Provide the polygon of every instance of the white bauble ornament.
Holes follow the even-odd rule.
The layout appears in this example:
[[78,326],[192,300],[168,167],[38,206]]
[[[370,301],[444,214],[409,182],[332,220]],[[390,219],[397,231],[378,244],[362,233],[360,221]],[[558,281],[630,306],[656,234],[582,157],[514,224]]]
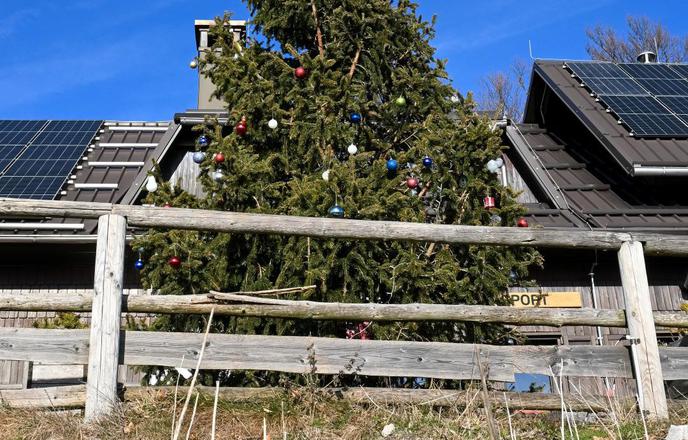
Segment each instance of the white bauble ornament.
[[196,69],[198,67],[198,63],[196,59],[195,58],[190,61],[189,66],[192,69]]
[[322,175],[321,174],[323,180],[328,181],[329,181],[329,177],[330,171],[329,169],[323,172]]
[[355,155],[358,151],[358,149],[356,145],[352,143],[348,146],[347,150],[350,155]]
[[146,181],[146,190],[151,193],[156,191],[158,188],[158,186],[154,176],[148,176],[148,177]]
[[453,95],[452,97],[451,95],[450,101],[454,103],[458,103],[459,101],[459,97],[457,95]]
[[495,160],[498,168],[501,168],[504,164],[504,162],[502,158],[500,157]]
[[499,167],[498,166],[496,161],[494,160],[489,160],[486,166],[489,172],[494,173],[496,172]]
[[278,127],[278,121],[275,119],[273,118],[268,121],[268,126],[269,128],[274,130],[275,129]]

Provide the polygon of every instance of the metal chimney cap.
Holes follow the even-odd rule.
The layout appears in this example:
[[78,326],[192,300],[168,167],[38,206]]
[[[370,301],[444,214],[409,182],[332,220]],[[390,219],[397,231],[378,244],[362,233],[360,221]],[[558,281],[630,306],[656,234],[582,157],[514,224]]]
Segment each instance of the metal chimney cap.
[[640,63],[655,63],[657,60],[657,56],[654,52],[650,51],[644,51],[639,54],[636,59]]

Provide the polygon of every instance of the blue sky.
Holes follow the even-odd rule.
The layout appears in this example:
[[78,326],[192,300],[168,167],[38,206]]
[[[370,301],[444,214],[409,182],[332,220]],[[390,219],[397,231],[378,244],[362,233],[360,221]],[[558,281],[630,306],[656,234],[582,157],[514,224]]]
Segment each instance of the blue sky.
[[[238,19],[248,17],[244,6],[239,0],[39,0],[5,1],[0,18],[0,53],[4,54],[0,68],[0,119],[77,118],[133,120],[168,120],[177,112],[193,107],[196,96],[196,72],[188,68],[188,62],[195,54],[193,24],[194,18],[210,18],[230,9]],[[489,0],[476,1],[455,0],[420,0],[422,14],[428,18],[434,14],[438,15],[436,45],[440,57],[448,60],[448,69],[456,87],[463,92],[478,89],[482,75],[505,68],[516,58],[528,59],[528,39],[532,42],[535,56],[545,58],[585,58],[585,29],[599,22],[623,29],[626,15],[646,15],[665,24],[673,33],[688,34],[688,3],[683,0],[648,1],[644,0]]]

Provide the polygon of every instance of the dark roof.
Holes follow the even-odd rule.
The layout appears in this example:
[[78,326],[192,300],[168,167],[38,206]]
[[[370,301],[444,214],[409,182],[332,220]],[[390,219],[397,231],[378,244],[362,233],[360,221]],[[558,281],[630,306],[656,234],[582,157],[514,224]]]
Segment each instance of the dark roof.
[[[132,203],[127,197],[137,181],[143,181],[152,164],[152,159],[159,159],[163,150],[162,145],[166,143],[176,126],[167,122],[120,122],[111,121],[105,122],[84,156],[79,161],[74,171],[69,175],[65,189],[57,196],[56,200],[120,203]],[[87,235],[96,233],[97,220],[66,218],[54,218],[41,220],[40,223],[56,224],[55,229],[32,229],[27,226],[14,229],[1,228],[0,237],[10,235],[15,237],[31,235]],[[5,226],[10,223],[35,224],[37,219],[0,219]]]
[[517,155],[516,163],[520,164],[521,172],[533,192],[539,194],[540,205],[526,205],[529,212],[529,221],[534,225],[552,228],[596,228],[618,230],[665,231],[688,233],[688,207],[664,206],[640,206],[632,204],[614,190],[616,186],[604,180],[602,176],[591,172],[592,165],[588,158],[577,153],[576,147],[566,143],[555,134],[537,126],[523,124],[507,126],[506,136],[511,146],[511,155]]
[[564,67],[565,61],[546,61],[538,60],[534,64],[530,90],[524,118],[526,123],[542,123],[541,112],[541,104],[547,93],[552,92],[570,108],[575,116],[624,169],[631,175],[641,174],[640,167],[679,167],[688,169],[688,139],[644,138],[633,137],[625,127],[621,125],[591,93]]

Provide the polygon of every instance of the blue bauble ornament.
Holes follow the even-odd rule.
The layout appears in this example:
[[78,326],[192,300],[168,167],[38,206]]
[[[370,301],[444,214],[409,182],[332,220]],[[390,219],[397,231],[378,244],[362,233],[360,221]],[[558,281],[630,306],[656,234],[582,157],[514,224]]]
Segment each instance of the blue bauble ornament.
[[428,155],[424,156],[422,160],[422,164],[427,168],[431,168],[433,164],[433,161]]
[[205,153],[200,151],[198,151],[193,154],[193,161],[198,164],[202,163],[204,161],[205,157]]
[[362,118],[361,114],[357,112],[355,112],[350,115],[350,121],[355,124],[359,124],[361,122]]
[[340,205],[336,204],[330,208],[328,212],[330,216],[338,218],[342,218],[344,215],[344,210]]
[[144,263],[140,257],[139,259],[137,259],[134,265],[135,269],[140,271],[141,270],[143,269],[144,265]]
[[203,135],[201,135],[198,139],[197,141],[200,146],[208,146],[209,144],[209,140],[207,136]]
[[393,159],[389,159],[386,164],[388,172],[396,172],[398,168],[398,164],[397,160]]

